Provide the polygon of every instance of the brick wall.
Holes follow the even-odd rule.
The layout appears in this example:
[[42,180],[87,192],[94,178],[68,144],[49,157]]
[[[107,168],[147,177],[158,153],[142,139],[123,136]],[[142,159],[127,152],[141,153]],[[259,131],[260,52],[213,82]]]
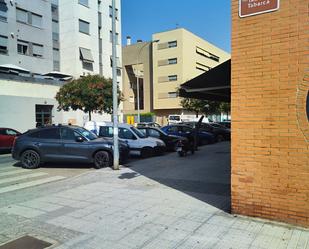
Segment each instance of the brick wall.
[[238,18],[238,0],[232,0],[232,209],[234,213],[271,219],[309,227],[309,125],[306,114],[306,99],[309,88],[309,33],[308,0],[280,0],[280,7],[278,11],[245,18]]

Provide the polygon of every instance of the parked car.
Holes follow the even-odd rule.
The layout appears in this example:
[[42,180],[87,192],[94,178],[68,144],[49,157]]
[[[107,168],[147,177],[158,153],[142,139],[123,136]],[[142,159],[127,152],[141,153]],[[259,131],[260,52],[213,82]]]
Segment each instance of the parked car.
[[[215,123],[201,123],[200,126],[200,131],[203,131],[211,133],[215,136],[216,141],[219,142],[223,141],[230,140],[230,136],[231,134],[230,130],[222,126]],[[188,125],[193,128],[195,128],[197,124],[197,122],[187,122],[183,124],[185,124]]]
[[160,129],[155,127],[138,127],[139,130],[147,137],[152,137],[160,139],[166,144],[167,150],[172,151],[176,151],[176,146],[180,139],[184,144],[188,143],[188,139],[180,136],[170,135],[169,135]]
[[[193,128],[187,125],[181,124],[169,125],[161,128],[163,131],[170,135],[174,135],[179,136],[186,137],[191,140],[194,135],[194,131]],[[216,141],[214,135],[208,132],[203,131],[199,131],[197,135],[197,142],[199,145],[203,145],[213,143]]]
[[15,138],[21,134],[21,133],[13,129],[9,128],[0,128],[0,152],[10,152],[13,146],[14,140],[17,139]]
[[142,123],[138,123],[137,126],[138,127],[155,127],[160,128],[161,127],[158,123],[152,122],[140,122]]
[[[12,157],[17,160],[20,160],[24,168],[33,169],[38,167],[43,162],[67,161],[89,163],[94,163],[95,168],[99,168],[111,166],[113,161],[113,142],[102,138],[98,138],[95,134],[81,127],[75,126],[48,126],[27,131],[16,139],[12,151]],[[129,147],[124,143],[120,142],[119,150],[120,158],[120,162],[123,163],[127,158],[129,151]]]
[[[155,138],[150,137],[146,137],[143,133],[133,126],[126,124],[119,124],[118,126],[119,132],[118,130],[119,139],[127,143],[129,147],[131,155],[136,155],[145,158],[155,155],[159,155],[165,152],[166,148],[165,144],[162,140]],[[113,137],[113,122],[100,122],[90,121],[85,124],[85,128],[93,131],[100,137]]]
[[220,123],[220,125],[225,127],[226,128],[231,129],[231,122],[229,121],[224,121],[222,122],[218,122],[219,125]]

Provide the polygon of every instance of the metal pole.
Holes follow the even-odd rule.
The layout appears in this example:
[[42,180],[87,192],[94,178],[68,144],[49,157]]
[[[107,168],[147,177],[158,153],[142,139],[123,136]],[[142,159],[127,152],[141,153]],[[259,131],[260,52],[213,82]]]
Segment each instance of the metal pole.
[[118,133],[118,94],[117,89],[118,91],[117,84],[117,73],[116,69],[117,65],[116,57],[117,59],[116,52],[116,16],[115,18],[116,11],[115,4],[115,0],[112,0],[112,63],[112,67],[113,89],[113,131],[114,137],[113,135],[114,149],[114,156],[113,169],[115,170],[119,170],[119,154]]

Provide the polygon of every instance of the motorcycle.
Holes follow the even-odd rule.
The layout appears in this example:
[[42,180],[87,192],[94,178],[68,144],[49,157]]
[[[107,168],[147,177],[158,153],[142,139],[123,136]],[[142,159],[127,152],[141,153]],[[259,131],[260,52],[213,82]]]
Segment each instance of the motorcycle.
[[179,140],[176,145],[176,151],[180,157],[183,157],[187,155],[190,150],[192,155],[193,153],[194,155],[195,150],[194,145],[194,143],[193,143],[188,140]]

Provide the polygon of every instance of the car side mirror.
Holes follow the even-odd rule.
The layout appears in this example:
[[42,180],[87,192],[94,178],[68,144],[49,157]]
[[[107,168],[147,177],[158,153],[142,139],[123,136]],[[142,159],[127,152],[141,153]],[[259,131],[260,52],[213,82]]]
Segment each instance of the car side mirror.
[[84,138],[80,136],[79,136],[77,137],[76,138],[76,142],[83,142],[84,140]]

